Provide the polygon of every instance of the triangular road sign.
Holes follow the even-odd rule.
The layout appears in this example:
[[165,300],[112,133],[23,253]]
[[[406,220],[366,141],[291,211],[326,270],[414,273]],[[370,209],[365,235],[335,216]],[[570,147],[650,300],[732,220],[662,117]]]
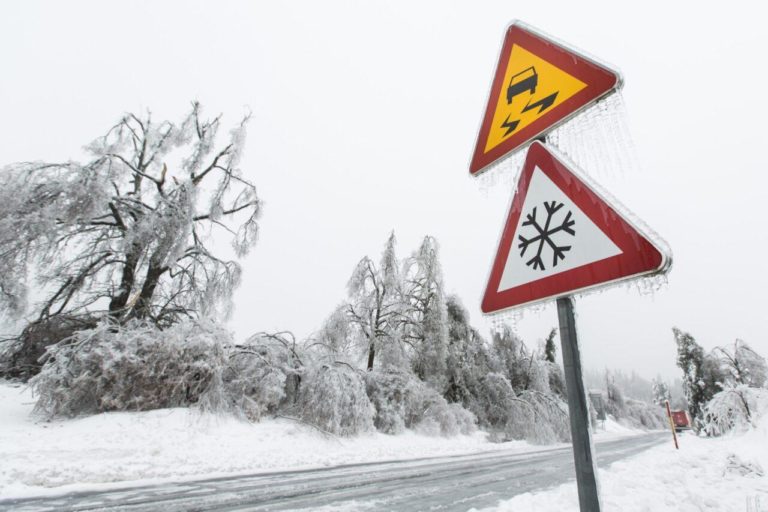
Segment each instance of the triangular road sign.
[[521,22],[514,22],[507,30],[481,127],[470,166],[470,173],[476,175],[504,156],[519,149],[570,118],[595,102],[620,88],[622,83],[619,73],[560,43],[554,41]]
[[517,306],[559,297],[622,280],[667,271],[672,259],[594,190],[558,157],[550,148],[539,142],[534,142],[529,148],[499,245],[482,304],[482,312],[489,313]]

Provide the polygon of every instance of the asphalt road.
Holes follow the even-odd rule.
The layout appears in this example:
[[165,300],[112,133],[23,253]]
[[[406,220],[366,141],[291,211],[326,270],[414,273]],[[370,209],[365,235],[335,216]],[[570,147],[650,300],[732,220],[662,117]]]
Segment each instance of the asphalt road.
[[[567,447],[536,451],[522,454],[504,450],[488,453],[392,462],[360,464],[329,468],[199,480],[191,482],[135,487],[109,491],[81,492],[52,497],[0,501],[0,510],[19,511],[159,511],[164,512],[191,511],[346,510],[399,511],[464,511],[473,507],[487,507],[520,493],[555,486],[575,478],[571,448]],[[667,440],[667,436],[661,432],[596,443],[597,458],[600,468]]]

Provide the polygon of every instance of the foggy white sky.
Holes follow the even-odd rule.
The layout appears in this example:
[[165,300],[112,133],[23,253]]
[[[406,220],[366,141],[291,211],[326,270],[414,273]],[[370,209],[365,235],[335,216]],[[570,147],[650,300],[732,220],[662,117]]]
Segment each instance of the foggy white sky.
[[[688,330],[708,349],[740,337],[768,355],[764,326],[768,229],[764,224],[768,180],[764,142],[768,102],[763,90],[768,80],[764,53],[768,47],[763,8],[751,2],[729,2],[726,9],[708,9],[699,2],[341,2],[48,2],[4,3],[0,9],[0,165],[22,160],[81,158],[80,148],[112,125],[123,112],[151,109],[155,118],[180,120],[192,99],[200,100],[209,114],[223,113],[232,124],[249,108],[253,113],[243,168],[265,202],[260,242],[248,259],[231,326],[240,337],[259,330],[290,329],[302,336],[309,334],[344,297],[345,284],[356,262],[365,254],[378,257],[390,229],[397,232],[401,257],[414,249],[423,235],[432,234],[440,241],[447,289],[461,296],[477,326],[488,325],[478,307],[512,191],[507,185],[482,191],[467,169],[503,32],[515,17],[617,66],[625,77],[624,99],[634,143],[641,162],[639,171],[596,175],[601,184],[666,239],[676,258],[667,288],[649,298],[621,288],[578,300],[577,308],[584,363],[591,368],[613,367],[676,378],[672,325]],[[524,338],[533,344],[557,323],[554,307],[526,314],[517,325]]]

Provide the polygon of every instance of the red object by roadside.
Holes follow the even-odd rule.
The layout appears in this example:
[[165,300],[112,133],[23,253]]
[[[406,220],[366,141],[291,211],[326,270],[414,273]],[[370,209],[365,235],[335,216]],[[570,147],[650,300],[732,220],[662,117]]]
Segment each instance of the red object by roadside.
[[671,414],[674,424],[677,430],[690,428],[690,422],[686,411],[681,410],[679,411],[672,411]]

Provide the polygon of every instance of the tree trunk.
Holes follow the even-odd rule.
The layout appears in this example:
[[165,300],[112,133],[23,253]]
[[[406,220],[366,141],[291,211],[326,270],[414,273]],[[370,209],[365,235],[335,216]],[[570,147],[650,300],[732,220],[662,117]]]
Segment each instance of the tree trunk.
[[150,311],[151,301],[161,276],[168,268],[163,265],[153,258],[150,262],[146,278],[143,285],[138,299],[133,311],[133,316],[137,318],[145,318],[150,316]]
[[373,340],[371,340],[369,344],[369,349],[367,365],[367,370],[369,371],[373,370],[373,367],[375,355],[375,345]]
[[135,282],[135,273],[138,262],[140,251],[137,245],[133,244],[126,255],[126,262],[123,269],[120,286],[116,295],[112,297],[109,306],[109,311],[111,316],[116,316],[120,314],[127,304],[133,287]]

